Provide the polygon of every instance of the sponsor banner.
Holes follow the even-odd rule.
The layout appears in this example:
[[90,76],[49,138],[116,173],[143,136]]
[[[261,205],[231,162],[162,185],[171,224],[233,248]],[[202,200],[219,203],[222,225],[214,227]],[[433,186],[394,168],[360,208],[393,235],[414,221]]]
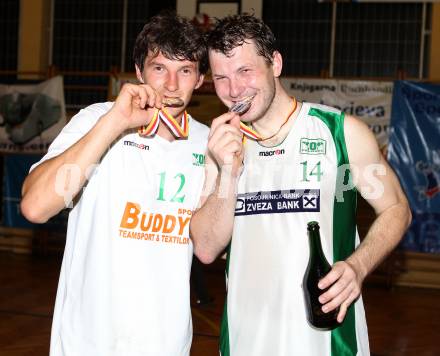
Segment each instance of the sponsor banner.
[[320,189],[292,189],[290,190],[286,190],[268,191],[238,194],[235,212],[235,216],[264,214],[287,213],[310,212],[320,212]]
[[388,144],[389,126],[391,114],[391,106],[393,86],[392,82],[355,81],[343,80],[321,79],[280,78],[284,87],[290,95],[295,96],[298,100],[303,101],[322,104],[334,107],[343,111],[348,114],[358,117],[364,121],[370,128],[375,135],[382,150]]
[[62,76],[58,76],[39,84],[33,85],[0,85],[0,152],[41,153],[45,153],[49,145],[62,129],[66,123],[66,119],[63,80]]
[[404,247],[416,251],[436,253],[440,253],[440,123],[440,85],[402,81],[395,81],[391,122],[392,127],[388,155],[388,160],[395,171],[409,200],[413,216],[413,222],[403,242]]

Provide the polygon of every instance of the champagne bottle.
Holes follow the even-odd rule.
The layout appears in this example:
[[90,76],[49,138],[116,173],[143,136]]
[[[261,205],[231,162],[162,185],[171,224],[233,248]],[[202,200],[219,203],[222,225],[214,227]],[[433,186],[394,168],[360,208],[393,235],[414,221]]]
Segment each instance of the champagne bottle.
[[305,300],[307,318],[310,324],[317,329],[328,330],[333,329],[339,325],[336,318],[340,309],[338,308],[325,314],[322,310],[322,305],[319,301],[318,297],[329,289],[320,290],[318,286],[319,281],[332,269],[324,254],[322,248],[319,228],[319,222],[313,221],[308,223],[307,227],[310,250],[310,254],[307,268],[303,280],[303,289]]

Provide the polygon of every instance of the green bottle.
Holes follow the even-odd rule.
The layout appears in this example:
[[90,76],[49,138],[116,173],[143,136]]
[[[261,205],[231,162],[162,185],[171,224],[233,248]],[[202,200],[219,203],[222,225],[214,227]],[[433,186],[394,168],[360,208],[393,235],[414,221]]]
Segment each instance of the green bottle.
[[318,222],[313,221],[308,223],[307,227],[310,250],[310,254],[307,268],[303,280],[303,288],[308,322],[315,328],[325,330],[330,330],[340,325],[337,321],[337,317],[339,310],[338,308],[325,314],[322,310],[322,305],[319,301],[318,297],[329,289],[320,290],[318,286],[319,281],[332,269],[324,254],[322,248],[320,234],[320,227]]

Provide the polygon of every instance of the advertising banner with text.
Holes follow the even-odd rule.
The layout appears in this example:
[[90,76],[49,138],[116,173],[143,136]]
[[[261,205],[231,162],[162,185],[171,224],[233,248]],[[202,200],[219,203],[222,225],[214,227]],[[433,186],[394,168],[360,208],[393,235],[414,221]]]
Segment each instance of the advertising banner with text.
[[355,81],[343,80],[321,79],[281,78],[281,81],[285,89],[299,100],[327,105],[338,108],[346,113],[357,117],[363,120],[370,128],[375,135],[381,149],[385,148],[388,142],[389,128],[391,113],[391,107],[393,86],[393,82]]

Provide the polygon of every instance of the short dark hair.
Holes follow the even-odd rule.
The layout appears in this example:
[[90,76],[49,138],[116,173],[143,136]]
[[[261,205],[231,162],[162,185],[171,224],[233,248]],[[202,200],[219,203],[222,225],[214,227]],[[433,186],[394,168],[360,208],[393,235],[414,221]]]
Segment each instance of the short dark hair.
[[268,63],[273,63],[273,53],[278,49],[275,36],[269,27],[261,20],[252,15],[244,13],[244,14],[228,16],[221,19],[218,19],[213,29],[207,34],[207,41],[208,49],[216,51],[228,56],[233,49],[241,45],[248,40],[254,40],[258,55],[263,56]]
[[198,66],[200,73],[205,74],[208,68],[208,60],[206,43],[203,33],[198,29],[188,20],[178,15],[175,12],[167,11],[159,14],[151,18],[146,24],[138,35],[134,46],[133,57],[135,63],[143,72],[145,59],[149,52],[155,55],[161,53],[167,58],[173,60],[188,60],[194,62],[198,62]]

